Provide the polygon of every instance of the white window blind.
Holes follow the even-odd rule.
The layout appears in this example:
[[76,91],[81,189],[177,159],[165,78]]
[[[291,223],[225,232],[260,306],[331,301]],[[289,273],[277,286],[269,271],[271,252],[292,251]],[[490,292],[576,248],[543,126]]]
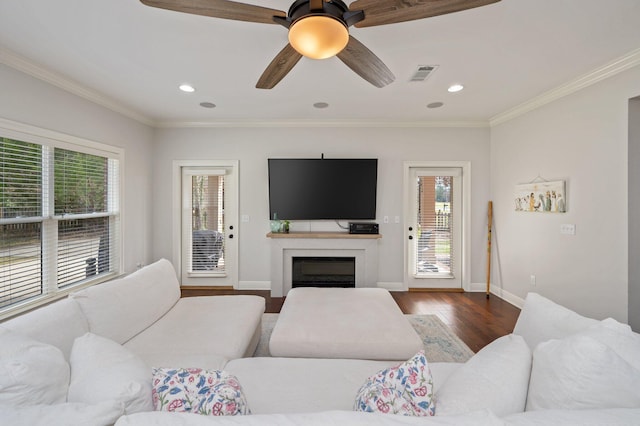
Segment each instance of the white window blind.
[[0,231],[0,308],[43,294],[41,263],[43,259],[41,250],[42,238],[42,149],[40,145],[0,138],[0,218],[1,222]]
[[224,237],[224,170],[212,170],[207,174],[191,175],[191,223],[192,239],[190,272],[201,273],[214,272],[220,274],[225,274]]
[[0,314],[24,305],[41,303],[74,286],[98,281],[118,272],[120,268],[119,158],[116,154],[89,148],[68,149],[69,144],[56,141],[41,143],[26,142],[9,138],[0,138]]
[[117,161],[100,156],[58,148],[54,149],[54,214],[57,221],[57,282],[59,287],[76,283],[100,274],[114,272],[111,254],[118,246],[117,241],[118,232],[110,232],[110,228],[119,225],[117,210],[113,208],[116,203],[114,199],[114,191],[109,190],[109,176],[117,176]]
[[453,196],[456,182],[454,178],[460,176],[460,169],[447,169],[444,168],[418,172],[417,213],[418,234],[415,253],[416,257],[415,262],[416,268],[414,272],[416,276],[453,276],[454,264],[460,260],[455,257],[456,250],[454,250],[455,238],[454,216],[455,210],[460,207],[455,205]]

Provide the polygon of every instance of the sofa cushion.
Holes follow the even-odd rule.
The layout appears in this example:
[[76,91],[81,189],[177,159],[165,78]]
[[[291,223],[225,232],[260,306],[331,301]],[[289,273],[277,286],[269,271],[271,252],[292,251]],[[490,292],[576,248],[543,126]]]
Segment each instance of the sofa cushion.
[[429,367],[423,351],[420,352],[404,363],[380,371],[367,379],[358,392],[354,405],[354,411],[374,412],[396,414],[411,416],[435,416],[435,401],[433,401],[433,381]]
[[153,402],[155,411],[188,412],[196,414],[218,416],[251,414],[245,395],[237,378],[229,373],[222,370],[205,370],[198,368],[183,369],[155,368],[153,372]]
[[522,336],[533,351],[539,343],[552,339],[560,339],[576,333],[598,323],[597,320],[585,317],[536,293],[528,293],[522,310],[517,320],[513,333]]
[[23,406],[19,407],[3,406],[0,412],[0,424],[16,426],[112,426],[120,416],[124,414],[123,404],[116,401],[105,401],[96,404],[74,403],[69,403]]
[[456,416],[415,417],[386,415],[381,414],[351,411],[327,411],[308,413],[269,414],[229,417],[219,417],[214,419],[210,417],[193,415],[188,413],[173,413],[161,412],[139,413],[129,416],[124,416],[117,420],[116,426],[236,426],[240,425],[263,426],[327,426],[331,425],[342,426],[404,426],[408,425],[431,426],[505,426],[504,422],[488,410],[483,410]]
[[640,371],[622,357],[606,343],[608,339],[601,339],[584,333],[579,333],[561,340],[552,340],[539,344],[533,354],[533,361],[526,406],[527,411],[547,409],[579,409],[640,407]]
[[529,411],[510,415],[503,418],[506,425],[513,426],[548,426],[546,425],[558,426],[637,426],[640,418],[640,408],[617,408],[611,409],[549,410]]
[[487,408],[500,417],[509,414],[524,411],[531,366],[531,351],[522,337],[512,334],[497,339],[482,349],[461,367],[450,375],[447,381],[441,385],[436,394],[437,415],[452,415]]
[[[247,295],[234,295],[230,296],[206,296],[181,298],[164,317],[125,344],[125,347],[135,353],[153,367],[175,367],[215,369],[221,368],[220,358],[232,359],[252,355],[260,335],[262,315],[265,309],[265,301],[263,297]],[[175,362],[184,356],[183,362]]]
[[[351,410],[358,391],[366,379],[382,369],[397,365],[397,361],[384,361],[366,360],[261,357],[257,358],[244,358],[232,360],[225,366],[225,370],[236,376],[242,384],[253,414],[308,412],[328,410]],[[439,384],[444,383],[451,374],[464,364],[458,363],[437,363],[429,363],[434,381],[435,392]]]
[[66,298],[34,310],[2,323],[2,327],[6,328],[41,342],[53,345],[62,351],[67,361],[75,339],[89,331],[89,326],[86,318],[75,299]]
[[180,299],[180,289],[173,266],[168,260],[162,259],[141,269],[124,278],[119,279],[96,285],[72,294],[72,298],[77,301],[88,320],[89,328],[91,332],[108,338],[122,344],[148,327],[164,315]]
[[70,361],[71,365],[71,379],[69,387],[68,401],[95,404],[108,400],[115,400],[124,404],[124,409],[127,414],[152,410],[152,370],[142,360],[120,345],[106,338],[90,333],[88,333],[76,340],[72,350]]
[[22,406],[40,404],[52,404],[65,402],[69,383],[70,369],[60,349],[51,345],[46,344],[6,329],[0,328],[0,405]]
[[225,370],[236,376],[242,385],[253,414],[309,412],[328,410],[352,410],[358,390],[366,379],[380,370],[397,364],[397,361],[382,361],[339,359],[289,358],[266,357],[264,358],[244,358],[232,360],[226,365]]

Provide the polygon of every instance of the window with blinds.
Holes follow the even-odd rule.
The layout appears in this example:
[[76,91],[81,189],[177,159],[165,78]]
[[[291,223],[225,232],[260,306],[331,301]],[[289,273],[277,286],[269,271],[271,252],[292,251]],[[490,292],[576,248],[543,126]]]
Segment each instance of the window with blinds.
[[120,258],[119,249],[119,160],[117,155],[88,148],[86,152],[64,148],[56,141],[41,144],[0,137],[0,313],[22,306],[46,302],[57,294],[76,285],[94,282],[119,271]]
[[41,265],[43,260],[41,248],[42,240],[41,208],[42,202],[42,150],[40,145],[0,138],[0,304],[0,308],[43,294]]
[[198,273],[225,273],[224,240],[224,175],[198,174],[191,176],[191,226],[192,238],[190,271]]
[[452,261],[451,244],[452,239],[451,216],[453,208],[451,196],[452,190],[452,180],[450,176],[419,176],[418,181],[418,234],[416,255],[417,273],[450,273]]

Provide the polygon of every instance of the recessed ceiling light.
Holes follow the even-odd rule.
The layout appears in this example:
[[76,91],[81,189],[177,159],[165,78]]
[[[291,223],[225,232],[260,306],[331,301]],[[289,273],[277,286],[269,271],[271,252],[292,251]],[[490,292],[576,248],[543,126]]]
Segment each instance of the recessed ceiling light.
[[319,109],[327,108],[329,105],[328,103],[324,102],[317,102],[312,105],[316,108]]
[[433,109],[435,108],[439,108],[443,106],[445,104],[442,102],[432,102],[427,105],[427,108]]
[[183,84],[179,86],[179,89],[184,92],[191,93],[195,91],[195,88],[192,86],[188,84]]
[[455,93],[460,91],[464,89],[464,86],[460,84],[452,84],[448,89],[447,88],[448,92]]
[[217,106],[213,103],[209,102],[202,102],[199,104],[201,107],[208,108],[214,108]]

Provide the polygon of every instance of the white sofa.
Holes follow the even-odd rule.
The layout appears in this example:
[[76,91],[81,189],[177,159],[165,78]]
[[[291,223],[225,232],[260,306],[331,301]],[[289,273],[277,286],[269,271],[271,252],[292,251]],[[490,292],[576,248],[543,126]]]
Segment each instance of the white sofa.
[[[160,261],[124,279],[87,289],[69,298],[0,325],[0,424],[23,425],[109,425],[115,422],[116,426],[179,425],[187,426],[241,424],[255,425],[334,424],[532,425],[539,424],[594,425],[640,425],[640,335],[610,319],[601,321],[585,318],[538,295],[529,294],[513,334],[495,340],[466,363],[429,363],[437,416],[426,418],[353,411],[356,395],[367,378],[396,363],[385,361],[287,358],[249,358],[256,344],[265,300],[247,296],[220,296],[178,299],[176,275],[168,261]],[[223,369],[237,378],[252,415],[223,417],[152,411],[150,367]]]

